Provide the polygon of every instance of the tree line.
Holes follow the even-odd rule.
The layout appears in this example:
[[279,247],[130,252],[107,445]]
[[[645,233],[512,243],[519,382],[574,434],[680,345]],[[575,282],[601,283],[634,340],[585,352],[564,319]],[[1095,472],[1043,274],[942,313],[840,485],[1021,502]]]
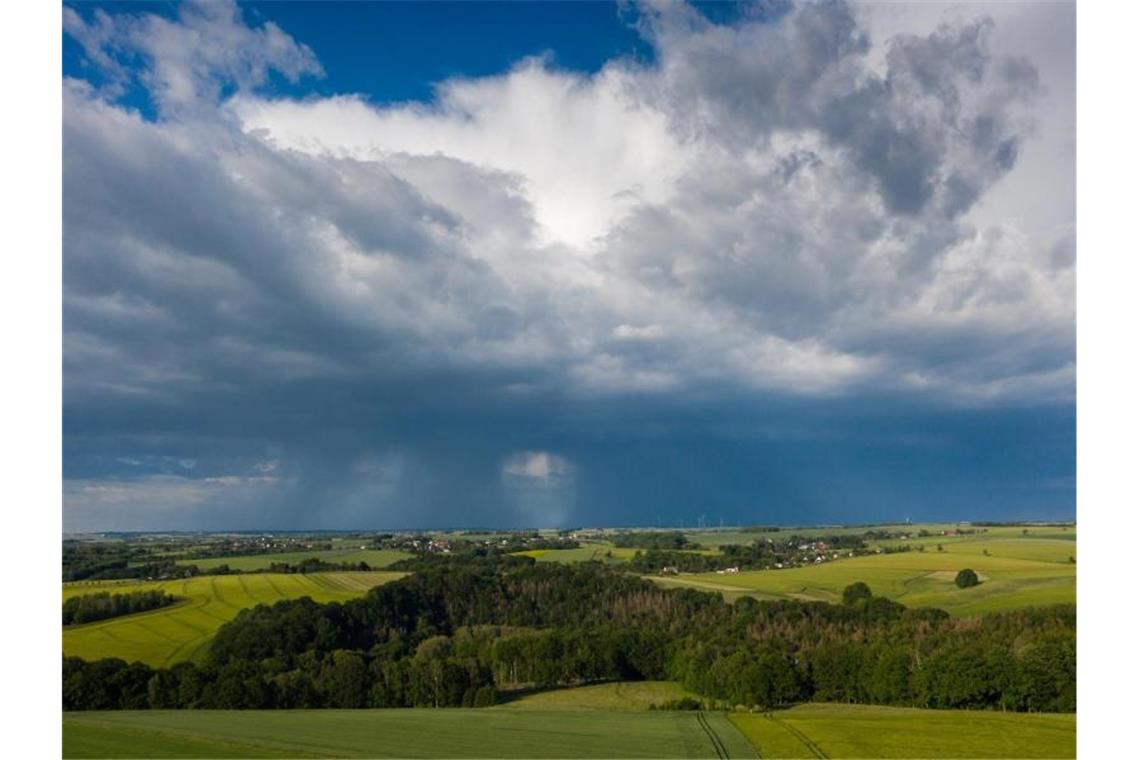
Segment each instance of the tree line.
[[700,545],[688,540],[684,533],[677,531],[631,531],[627,532],[620,532],[608,538],[615,547],[660,550],[700,549]]
[[111,594],[107,592],[74,596],[64,602],[62,608],[62,619],[63,625],[81,624],[155,609],[175,603],[178,598],[158,590]]
[[439,563],[345,603],[317,604],[306,598],[245,610],[219,630],[202,665],[183,663],[169,669],[152,669],[137,662],[64,660],[64,709],[481,706],[495,702],[499,693],[525,687],[548,687],[617,679],[674,679],[701,696],[709,706],[769,707],[810,700],[921,706],[1064,711],[1075,710],[1075,606],[1065,605],[953,621],[941,610],[910,609],[856,586],[840,605],[792,601],[762,602],[746,597],[729,604],[721,596],[688,589],[664,590],[638,578],[592,563],[570,566],[469,561],[464,564]]

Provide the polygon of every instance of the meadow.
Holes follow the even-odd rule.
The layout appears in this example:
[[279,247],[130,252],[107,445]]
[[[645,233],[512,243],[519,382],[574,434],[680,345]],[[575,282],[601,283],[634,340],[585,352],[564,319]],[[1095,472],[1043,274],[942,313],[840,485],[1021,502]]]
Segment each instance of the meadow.
[[[939,607],[954,616],[966,616],[1027,606],[1076,602],[1076,567],[1066,562],[1046,561],[950,550],[939,552],[928,550],[924,552],[916,551],[841,559],[816,565],[778,570],[743,571],[736,574],[705,573],[650,578],[664,587],[687,587],[720,592],[730,599],[746,595],[764,599],[784,598],[838,603],[845,586],[856,581],[865,581],[875,594],[887,597],[912,607]],[[982,582],[973,588],[959,589],[954,582],[956,572],[967,567],[976,571]]]
[[569,688],[559,688],[521,694],[516,696],[506,693],[499,696],[505,702],[494,709],[555,710],[648,710],[651,705],[659,705],[687,697],[701,699],[698,695],[688,691],[673,681],[617,681]]
[[608,564],[619,564],[627,561],[633,557],[636,552],[633,548],[616,547],[607,542],[583,541],[578,548],[570,549],[534,549],[515,553],[521,556],[529,556],[540,562],[559,562],[568,563],[598,561]]
[[67,713],[63,721],[63,758],[141,757],[246,757],[567,758],[756,758],[754,749],[723,713],[645,711],[465,709],[441,709],[242,711],[131,711]]
[[130,662],[140,661],[152,666],[165,666],[199,657],[219,627],[234,617],[242,609],[262,603],[271,604],[280,600],[308,596],[318,602],[343,601],[363,595],[370,588],[403,576],[393,572],[330,573],[203,576],[165,581],[116,581],[68,583],[63,585],[63,598],[102,591],[117,593],[158,589],[181,598],[177,604],[156,610],[62,629],[64,655],[83,657],[89,661],[114,656]]
[[748,737],[763,758],[978,758],[1072,758],[1076,756],[1076,716],[1072,714],[1019,714],[988,711],[932,710],[858,705],[807,704],[766,714],[733,713],[728,718]]
[[[565,757],[762,758],[1070,758],[1075,757],[1076,715],[1003,713],[990,711],[925,710],[854,705],[807,704],[769,714],[631,710],[646,694],[631,683],[627,701],[612,686],[568,689],[554,702],[537,694],[491,709],[445,709],[277,711],[126,711],[65,714],[63,725],[64,758],[103,757],[386,757],[561,758]],[[663,694],[673,690],[656,684],[649,691]]]

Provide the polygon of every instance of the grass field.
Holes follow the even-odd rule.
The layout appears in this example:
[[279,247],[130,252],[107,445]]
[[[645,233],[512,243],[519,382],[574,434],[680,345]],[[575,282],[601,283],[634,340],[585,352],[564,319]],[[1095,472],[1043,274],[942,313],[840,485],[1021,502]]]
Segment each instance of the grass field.
[[63,652],[91,660],[116,656],[129,662],[138,660],[153,666],[166,666],[200,656],[217,629],[243,609],[263,603],[308,596],[319,602],[342,601],[360,596],[370,588],[402,576],[400,572],[355,572],[351,573],[263,574],[194,577],[188,579],[154,582],[123,581],[71,583],[63,586],[63,598],[102,591],[119,592],[160,589],[184,599],[174,605],[156,610],[79,626],[70,626],[63,629]]
[[633,557],[637,550],[630,548],[620,548],[606,542],[582,542],[578,548],[572,549],[537,549],[518,552],[519,555],[533,557],[539,562],[561,562],[566,563],[585,562],[595,560],[611,564],[621,563],[627,561]]
[[753,747],[722,713],[646,711],[465,709],[444,709],[241,711],[130,711],[65,714],[63,722],[63,758],[285,757],[528,758],[683,758],[756,758]]
[[233,570],[252,571],[267,569],[274,563],[296,564],[307,559],[315,558],[331,563],[348,563],[357,564],[363,561],[373,569],[382,569],[400,560],[414,556],[409,553],[392,550],[360,549],[358,544],[354,547],[319,551],[286,552],[230,557],[218,557],[198,559],[179,559],[178,565],[194,565],[203,570],[211,569],[226,564]]
[[734,713],[728,717],[749,738],[763,758],[1072,758],[1076,756],[1076,720],[1073,714],[1021,714],[974,711],[941,711],[853,705],[808,704],[766,715]]
[[849,705],[808,704],[766,715],[566,708],[554,709],[500,707],[480,710],[450,709],[283,711],[132,711],[65,714],[63,722],[63,757],[120,757],[306,757],[639,758],[718,758],[716,742],[727,757],[800,758],[1075,758],[1075,715],[926,710]]
[[586,710],[648,710],[653,703],[658,705],[685,697],[696,697],[675,682],[667,681],[648,681],[636,682],[624,681],[560,689],[554,689],[527,694],[515,698],[493,709]]
[[[651,578],[665,587],[685,586],[723,593],[729,600],[746,594],[760,598],[788,598],[837,602],[845,585],[861,580],[868,583],[875,594],[889,597],[910,606],[940,607],[956,617],[1027,606],[1076,601],[1076,566],[1065,561],[997,556],[1001,544],[1010,543],[1019,548],[1034,541],[1030,539],[987,542],[994,547],[989,557],[964,542],[939,553],[929,543],[926,551],[866,556],[783,570],[746,571],[733,575],[710,573]],[[960,589],[954,585],[954,575],[966,566],[974,569],[983,582],[974,588]],[[1034,549],[1028,551],[1053,552],[1049,547]]]

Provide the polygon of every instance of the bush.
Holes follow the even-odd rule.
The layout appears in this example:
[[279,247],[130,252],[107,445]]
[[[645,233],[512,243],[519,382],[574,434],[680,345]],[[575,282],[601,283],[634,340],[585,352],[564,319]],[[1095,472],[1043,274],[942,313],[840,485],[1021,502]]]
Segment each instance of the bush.
[[847,586],[844,590],[842,596],[843,605],[849,606],[853,605],[860,601],[871,599],[872,595],[871,590],[867,584],[863,582],[857,582]]
[[479,688],[475,691],[473,703],[473,707],[488,707],[496,704],[496,692],[494,686],[486,685]]
[[691,697],[685,697],[673,700],[670,700],[660,704],[655,703],[650,705],[650,710],[672,710],[691,711],[700,710],[704,707],[701,702]]
[[955,579],[956,586],[960,588],[966,588],[978,585],[980,582],[976,573],[971,569],[967,569],[960,570]]

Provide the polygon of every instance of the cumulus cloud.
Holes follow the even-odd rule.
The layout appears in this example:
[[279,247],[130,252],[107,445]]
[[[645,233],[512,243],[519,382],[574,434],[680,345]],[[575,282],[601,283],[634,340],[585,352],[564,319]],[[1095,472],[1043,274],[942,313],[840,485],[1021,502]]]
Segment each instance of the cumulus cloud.
[[292,82],[304,75],[321,75],[323,71],[313,52],[270,21],[259,27],[248,27],[237,4],[229,1],[191,0],[178,5],[176,20],[153,14],[121,14],[112,16],[96,8],[90,22],[72,7],[63,7],[63,29],[81,45],[89,59],[102,70],[109,82],[111,95],[120,94],[132,76],[131,58],[140,55],[146,62],[138,75],[159,107],[169,113],[218,102],[225,91],[247,90],[264,84],[273,70]]
[[[972,16],[876,39],[861,15],[843,4],[804,4],[781,14],[714,23],[686,4],[648,5],[638,11],[638,27],[655,53],[651,63],[615,59],[593,74],[557,70],[547,58],[526,59],[501,75],[441,82],[433,102],[378,106],[355,94],[295,99],[266,91],[275,76],[296,82],[323,72],[314,52],[271,22],[252,26],[233,3],[190,3],[172,16],[65,8],[64,30],[80,44],[100,80],[64,82],[65,408],[78,441],[114,435],[126,460],[152,463],[181,434],[233,445],[253,464],[241,484],[313,526],[329,508],[357,522],[378,514],[409,525],[456,518],[469,498],[491,522],[504,499],[525,514],[560,521],[572,516],[582,470],[554,451],[575,404],[644,402],[682,407],[713,396],[746,406],[774,399],[853,399],[891,392],[931,407],[1070,402],[1074,385],[1072,225],[1023,227],[1014,220],[980,223],[975,212],[1031,145],[1043,85],[1034,60],[990,50],[996,22]],[[164,478],[110,489],[139,503],[166,486],[180,503],[223,503],[217,470],[204,465],[194,487]],[[119,102],[134,82],[146,89],[158,109],[152,120]],[[108,505],[87,476],[71,485],[69,502]],[[446,415],[449,433],[482,440],[480,453],[450,445],[435,428]]]

